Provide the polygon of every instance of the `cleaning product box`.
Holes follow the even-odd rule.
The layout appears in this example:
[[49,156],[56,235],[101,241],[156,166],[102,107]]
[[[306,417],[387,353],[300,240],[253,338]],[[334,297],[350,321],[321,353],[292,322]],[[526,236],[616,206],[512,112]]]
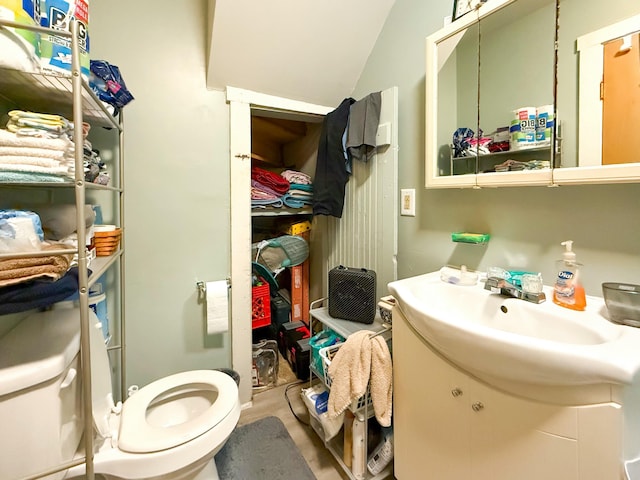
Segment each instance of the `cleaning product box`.
[[[88,82],[90,67],[90,61],[89,54],[90,50],[89,31],[89,0],[41,0],[41,25],[55,30],[69,31],[72,18],[78,22],[78,36],[80,55],[81,74]],[[71,39],[55,35],[42,34],[40,46],[41,65],[43,72],[66,75],[70,75],[72,66]]]
[[[2,54],[0,58],[0,66],[13,69],[34,72],[40,72],[40,34],[36,32],[19,28],[8,27],[0,30],[0,50]],[[40,26],[40,0],[1,0],[0,5],[0,19],[6,20],[29,26]]]
[[554,124],[554,105],[545,105],[536,108],[536,146],[549,146],[551,142],[551,137]]
[[534,107],[523,107],[514,111],[514,116],[510,126],[510,150],[517,150],[535,147],[536,145],[536,121],[537,109]]

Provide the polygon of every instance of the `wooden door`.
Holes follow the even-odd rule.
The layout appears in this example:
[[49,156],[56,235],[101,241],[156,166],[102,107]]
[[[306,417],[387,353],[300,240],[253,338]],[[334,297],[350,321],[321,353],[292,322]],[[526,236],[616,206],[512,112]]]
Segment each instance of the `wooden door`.
[[230,202],[231,234],[231,338],[232,368],[240,374],[239,398],[242,404],[246,404],[252,400],[251,371],[252,362],[251,347],[251,277],[252,273],[251,260],[251,207],[250,182],[252,143],[251,126],[251,109],[257,108],[269,111],[289,112],[301,115],[326,115],[332,108],[230,87],[226,87],[230,113],[230,170],[231,198]]
[[601,91],[603,116],[602,137],[602,165],[640,162],[640,156],[636,144],[635,139],[640,128],[640,34],[637,33],[629,36],[631,40],[631,49],[622,48],[623,42],[622,38],[609,41],[604,44],[603,61],[603,81]]

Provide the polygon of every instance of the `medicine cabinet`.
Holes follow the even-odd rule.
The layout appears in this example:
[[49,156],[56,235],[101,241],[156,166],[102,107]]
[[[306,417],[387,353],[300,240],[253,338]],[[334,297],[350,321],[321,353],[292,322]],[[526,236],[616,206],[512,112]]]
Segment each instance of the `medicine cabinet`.
[[[640,69],[637,43],[640,29],[640,5],[624,0],[613,0],[604,4],[597,0],[488,0],[473,11],[429,36],[426,42],[426,188],[432,188],[640,182],[640,158],[630,141],[628,152],[616,152],[604,160],[600,153],[606,145],[607,132],[602,128],[608,117],[621,118],[624,124],[635,117],[640,125]],[[607,103],[600,94],[603,71],[616,81],[628,79],[627,95],[633,90],[638,102],[621,102],[622,111],[607,114]],[[493,140],[489,152],[481,142],[462,143],[466,148],[462,156],[459,142],[466,135]],[[613,43],[611,56],[625,73],[616,75],[604,55],[607,42]],[[637,129],[627,125],[619,136]],[[612,81],[608,91],[622,90]],[[506,150],[501,141],[512,140]],[[614,122],[609,130],[618,128]]]

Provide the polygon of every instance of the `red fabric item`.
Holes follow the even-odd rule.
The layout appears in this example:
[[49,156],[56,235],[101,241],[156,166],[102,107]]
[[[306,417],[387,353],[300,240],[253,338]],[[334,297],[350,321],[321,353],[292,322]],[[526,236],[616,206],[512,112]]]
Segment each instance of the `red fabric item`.
[[264,185],[281,194],[285,194],[290,189],[290,182],[280,175],[258,167],[254,166],[253,165],[251,173],[251,178]]

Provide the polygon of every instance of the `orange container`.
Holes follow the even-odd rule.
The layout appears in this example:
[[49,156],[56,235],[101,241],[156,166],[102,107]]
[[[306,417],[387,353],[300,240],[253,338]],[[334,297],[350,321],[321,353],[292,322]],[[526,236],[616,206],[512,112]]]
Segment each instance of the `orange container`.
[[97,256],[108,256],[114,253],[118,249],[121,236],[121,228],[116,228],[115,230],[109,231],[99,231],[94,233],[94,240]]

